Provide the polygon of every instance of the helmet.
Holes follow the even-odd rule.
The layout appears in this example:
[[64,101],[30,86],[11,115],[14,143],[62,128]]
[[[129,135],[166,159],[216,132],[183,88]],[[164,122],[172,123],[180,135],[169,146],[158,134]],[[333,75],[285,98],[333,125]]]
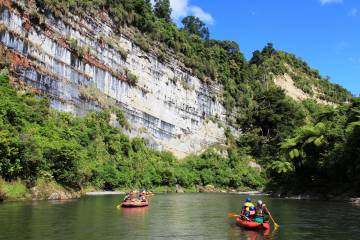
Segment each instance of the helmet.
[[246,198],[246,202],[251,202],[251,199],[250,198]]
[[255,209],[255,207],[254,206],[250,206],[250,211],[254,211]]
[[262,200],[258,200],[257,203],[257,204],[261,206],[263,204]]

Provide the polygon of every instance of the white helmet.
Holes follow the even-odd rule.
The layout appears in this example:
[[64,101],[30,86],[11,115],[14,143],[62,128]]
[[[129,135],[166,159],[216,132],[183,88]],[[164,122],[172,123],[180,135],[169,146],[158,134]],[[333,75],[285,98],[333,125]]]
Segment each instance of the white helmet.
[[262,200],[258,200],[257,203],[258,205],[262,206],[263,203]]

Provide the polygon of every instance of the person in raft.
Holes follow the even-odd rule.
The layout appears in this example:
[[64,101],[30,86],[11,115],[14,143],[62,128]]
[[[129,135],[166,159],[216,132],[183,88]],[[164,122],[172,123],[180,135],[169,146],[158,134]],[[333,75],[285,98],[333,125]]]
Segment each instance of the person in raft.
[[125,198],[124,196],[123,202],[125,202],[129,200],[130,200],[130,194],[128,192],[125,194]]
[[263,223],[264,221],[264,215],[268,213],[267,212],[266,205],[261,201],[263,200],[258,200],[257,203],[255,212],[255,216],[254,221],[259,223]]
[[244,204],[242,209],[241,216],[243,216],[245,219],[250,220],[250,218],[254,217],[254,216],[256,212],[255,207],[250,198],[246,198],[246,200]]
[[139,200],[141,201],[145,201],[146,200],[145,195],[144,196],[142,192],[140,192],[139,195]]

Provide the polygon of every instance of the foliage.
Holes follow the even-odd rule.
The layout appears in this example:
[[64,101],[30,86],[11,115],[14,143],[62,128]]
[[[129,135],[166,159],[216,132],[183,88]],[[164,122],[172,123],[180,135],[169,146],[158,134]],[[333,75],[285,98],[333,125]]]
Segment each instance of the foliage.
[[187,16],[182,20],[182,24],[184,25],[183,29],[187,31],[191,35],[196,35],[200,37],[200,38],[204,40],[208,40],[209,38],[209,31],[205,24],[197,17],[191,16]]
[[6,182],[0,178],[0,199],[12,200],[19,199],[23,199],[27,198],[28,194],[28,192],[26,186],[20,181]]
[[138,81],[138,76],[132,73],[131,73],[126,67],[125,72],[127,79],[127,83],[128,81],[129,85],[133,86],[137,86],[136,85]]
[[342,103],[350,99],[351,95],[348,91],[337,84],[331,84],[329,81],[329,77],[322,78],[318,71],[309,67],[307,63],[294,55],[281,51],[274,50],[272,43],[268,43],[261,52],[255,50],[249,64],[254,64],[268,72],[272,73],[276,76],[287,74],[291,77],[294,82],[295,86],[311,96],[315,96],[319,99],[335,103]]
[[[163,61],[169,52],[177,58],[183,61],[187,67],[191,68],[194,74],[205,82],[220,82],[224,87],[224,103],[229,113],[236,111],[237,107],[245,102],[251,101],[250,95],[258,89],[253,85],[259,85],[259,81],[270,83],[274,75],[292,74],[296,86],[311,95],[315,94],[320,99],[332,102],[340,103],[351,99],[351,94],[338,85],[331,84],[327,78],[322,78],[317,70],[312,69],[302,60],[291,54],[275,50],[271,43],[267,44],[261,51],[255,51],[251,60],[247,63],[237,44],[231,41],[210,40],[208,28],[198,17],[188,16],[183,19],[183,28],[178,29],[176,25],[169,18],[171,12],[169,0],[161,0],[155,1],[154,10],[149,0],[86,0],[74,1],[36,0],[37,7],[43,9],[49,9],[53,11],[70,12],[83,14],[87,11],[107,11],[119,27],[125,25],[132,26],[138,29],[132,36],[133,40],[145,51],[154,51]],[[246,92],[246,96],[242,95]]]
[[[151,186],[180,184],[187,186],[212,183],[217,185],[257,187],[264,183],[264,176],[247,167],[246,162],[253,158],[267,170],[268,177],[283,184],[294,184],[291,179],[310,187],[320,183],[325,186],[330,178],[349,183],[353,188],[358,187],[358,159],[350,155],[359,156],[359,136],[358,99],[353,99],[350,105],[343,104],[352,100],[351,94],[339,85],[331,84],[328,77],[322,77],[317,70],[310,68],[306,62],[292,54],[277,50],[269,42],[262,50],[255,51],[250,61],[246,61],[237,43],[210,39],[208,27],[196,17],[188,16],[183,19],[183,28],[178,28],[170,19],[169,1],[157,0],[154,10],[149,0],[35,0],[38,8],[52,11],[58,16],[69,12],[82,14],[103,11],[109,13],[119,30],[124,26],[131,26],[134,33],[130,36],[136,44],[145,51],[154,52],[162,62],[170,54],[184,63],[199,79],[208,84],[217,83],[223,86],[222,100],[226,110],[227,124],[245,133],[235,138],[228,127],[229,158],[224,158],[212,152],[207,152],[199,156],[193,156],[183,163],[179,164],[166,154],[145,148],[145,143],[140,139],[129,139],[118,130],[108,125],[109,112],[91,113],[81,119],[69,115],[48,111],[46,99],[41,104],[32,96],[15,96],[15,92],[5,84],[1,86],[6,93],[0,106],[2,119],[0,123],[0,152],[3,157],[0,170],[4,178],[13,179],[17,177],[31,181],[42,175],[50,175],[63,184],[74,186],[93,184],[99,187],[109,188],[144,185]],[[309,95],[322,100],[338,104],[338,108],[321,106],[311,101],[297,102],[287,97],[283,91],[275,86],[273,79],[286,74],[291,77],[295,85]],[[136,85],[137,77],[126,70],[129,83]],[[75,43],[71,43],[73,51],[79,56],[84,55]],[[25,101],[32,102],[30,106]]]
[[166,20],[167,21],[171,21],[171,16],[170,18],[171,13],[170,2],[169,0],[155,0],[154,11],[155,14],[158,18],[162,18]]
[[79,93],[80,93],[79,97],[84,100],[89,101],[96,101],[102,108],[106,109],[110,108],[115,105],[115,100],[112,99],[99,90],[96,85],[92,84],[88,85],[83,85],[79,87]]
[[360,179],[358,175],[360,168],[359,147],[360,137],[359,132],[360,128],[359,119],[359,113],[360,107],[358,98],[354,98],[350,104],[345,104],[336,108],[330,107],[318,107],[318,110],[312,113],[312,121],[302,127],[297,129],[285,140],[281,143],[280,147],[282,150],[282,162],[293,167],[287,171],[280,171],[280,169],[274,168],[277,173],[281,173],[281,178],[286,178],[290,175],[294,175],[293,180],[287,184],[297,187],[312,189],[324,188],[328,190],[341,189],[346,192],[349,188],[355,191],[360,191]]
[[[0,75],[0,94],[2,98],[0,105],[0,177],[9,182],[20,179],[30,186],[38,185],[43,186],[42,181],[52,182],[74,189],[78,189],[90,186],[106,189],[142,187],[150,188],[162,186],[172,188],[177,184],[193,189],[195,185],[210,184],[221,187],[237,187],[259,188],[265,183],[263,173],[249,167],[247,158],[234,154],[229,158],[225,158],[215,150],[210,150],[199,156],[191,156],[185,161],[179,162],[171,153],[154,150],[146,147],[146,142],[140,138],[131,139],[115,127],[110,124],[110,112],[115,112],[120,125],[129,126],[123,115],[118,109],[106,109],[100,112],[91,112],[83,117],[76,117],[68,113],[62,113],[50,110],[48,100],[44,98],[38,98],[28,93],[17,93],[10,85],[6,75]],[[5,194],[9,194],[6,189]]]

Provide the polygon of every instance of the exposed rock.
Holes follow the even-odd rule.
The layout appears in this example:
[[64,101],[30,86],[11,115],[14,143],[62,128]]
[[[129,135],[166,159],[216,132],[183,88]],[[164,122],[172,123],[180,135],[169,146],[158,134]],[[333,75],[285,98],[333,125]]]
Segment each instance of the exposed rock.
[[[5,47],[2,53],[10,61],[11,73],[16,75],[22,85],[31,86],[39,96],[45,94],[50,96],[52,107],[61,111],[71,112],[80,115],[92,110],[99,110],[103,105],[114,104],[123,109],[125,115],[134,129],[147,129],[146,135],[153,142],[152,147],[172,151],[176,156],[181,157],[197,152],[213,144],[225,142],[224,130],[214,123],[207,123],[206,118],[215,118],[220,122],[225,120],[224,109],[221,103],[222,89],[221,85],[208,85],[189,73],[180,62],[174,59],[165,63],[152,54],[145,52],[125,36],[117,34],[113,29],[114,24],[108,16],[103,16],[107,21],[88,16],[84,17],[74,16],[69,13],[61,19],[49,13],[44,17],[44,26],[25,27],[27,22],[25,15],[14,8],[3,7],[0,11],[0,23],[4,26],[0,36],[0,45]],[[129,75],[134,76],[137,80],[135,84],[128,81]],[[77,53],[79,49],[88,49],[82,57]],[[70,37],[78,49],[74,49],[69,42]],[[19,1],[26,5],[31,1]],[[134,130],[131,134],[138,134]]]
[[31,195],[33,200],[62,200],[79,198],[82,196],[82,192],[78,191],[68,190],[53,183],[41,183],[41,184],[30,189]]
[[274,83],[285,91],[286,94],[296,100],[304,100],[310,98],[312,98],[311,97],[300,89],[295,86],[294,83],[292,79],[288,74],[284,74],[283,76],[278,76],[274,78]]
[[178,184],[176,184],[176,193],[184,193],[184,191],[182,187]]
[[360,198],[350,198],[350,202],[356,204],[360,204]]
[[206,185],[205,188],[206,192],[215,192],[216,190],[214,186],[209,184],[210,185]]
[[249,161],[248,166],[256,169],[260,171],[262,170],[260,169],[262,169],[260,165],[254,161]]
[[[331,105],[332,103],[322,100],[316,97],[311,96],[300,89],[296,87],[293,80],[289,74],[285,74],[281,76],[276,76],[274,79],[274,83],[278,86],[283,89],[288,96],[296,100],[314,99],[315,101],[319,103]],[[316,93],[316,89],[314,89],[315,91]]]
[[81,197],[81,193],[79,192],[60,191],[59,190],[50,194],[50,196],[46,199],[51,200],[63,200],[70,199],[79,198]]
[[200,185],[196,185],[196,188],[197,192],[206,192],[206,191],[205,187]]

